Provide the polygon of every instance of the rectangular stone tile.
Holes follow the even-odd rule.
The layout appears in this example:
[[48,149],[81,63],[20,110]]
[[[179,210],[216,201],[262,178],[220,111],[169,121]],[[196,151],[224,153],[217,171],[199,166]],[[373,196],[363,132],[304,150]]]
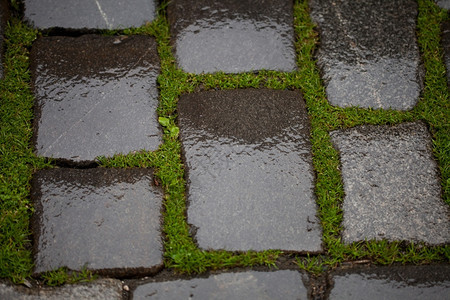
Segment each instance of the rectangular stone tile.
[[350,270],[342,270],[333,273],[331,278],[332,288],[329,296],[329,300],[338,299],[417,299],[438,300],[447,299],[450,294],[450,267],[447,265],[432,265],[428,266],[402,266],[380,267],[363,268]]
[[321,227],[316,216],[317,210],[314,194],[314,178],[311,153],[309,120],[301,94],[297,91],[278,91],[263,89],[211,91],[182,95],[178,103],[180,134],[187,173],[188,193],[188,220],[195,232],[195,237],[201,249],[221,249],[242,251],[253,250],[279,249],[293,251],[321,251]]
[[371,1],[356,0],[352,1],[338,0],[310,0],[311,18],[318,26],[320,33],[320,45],[318,53],[318,65],[322,71],[328,99],[331,104],[339,107],[357,106],[366,108],[406,110],[413,108],[417,102],[421,91],[423,71],[420,65],[420,54],[416,39],[417,2],[413,0]]
[[117,153],[127,153],[144,149],[152,151],[157,149],[162,139],[162,132],[158,123],[156,111],[158,101],[157,78],[160,68],[155,38],[144,36],[107,36],[85,35],[80,37],[68,37],[56,36],[40,38],[34,43],[31,54],[31,65],[32,77],[36,99],[36,117],[34,121],[34,142],[37,155],[75,162],[93,161],[98,155],[111,156]]
[[133,293],[133,299],[228,299],[281,299],[285,300],[290,299],[307,299],[307,290],[302,281],[303,275],[296,271],[284,270],[273,272],[259,272],[251,271],[239,273],[224,273],[210,276],[207,278],[196,278],[189,280],[180,280],[161,282],[152,282],[138,286]]
[[175,0],[169,2],[168,10],[172,39],[178,64],[184,71],[192,73],[211,73],[221,71],[228,73],[255,71],[263,69],[285,71],[292,71],[296,69],[296,60],[294,44],[293,13],[293,2],[288,0],[249,0],[245,1],[233,0],[199,0],[195,1],[185,0]]
[[4,46],[3,42],[4,38],[4,33],[7,23],[8,20],[10,16],[9,6],[7,0],[0,0],[0,80],[3,78],[4,74]]
[[24,0],[25,12],[24,11],[25,19],[36,28],[41,29],[48,29],[54,27],[72,29],[122,29],[132,27],[138,27],[143,25],[147,22],[151,22],[156,16],[156,0],[117,0],[113,1],[103,0]]
[[32,227],[34,246],[35,273],[50,271],[64,266],[74,270],[80,270],[84,267],[95,272],[117,276],[130,276],[154,272],[160,269],[163,263],[163,254],[161,232],[161,213],[163,193],[160,189],[152,185],[153,179],[150,169],[131,169],[127,170],[98,168],[92,169],[61,169],[40,170],[33,178],[31,196],[34,203],[35,212],[32,218]]
[[431,144],[431,138],[424,123],[407,123],[392,127],[386,126],[363,126],[341,131],[335,131],[331,133],[332,140],[340,153],[345,194],[343,206],[344,217],[343,224],[343,239],[345,243],[374,239],[378,240],[383,239],[405,241],[420,241],[433,245],[444,244],[450,242],[450,211],[448,205],[442,201],[439,175],[436,163],[433,159]]
[[119,280],[111,279],[101,279],[86,283],[65,285],[60,287],[52,288],[53,287],[34,288],[30,289],[22,286],[16,286],[6,283],[0,282],[0,299],[5,300],[57,300],[66,299],[89,300],[93,299],[100,300],[122,300],[122,285]]

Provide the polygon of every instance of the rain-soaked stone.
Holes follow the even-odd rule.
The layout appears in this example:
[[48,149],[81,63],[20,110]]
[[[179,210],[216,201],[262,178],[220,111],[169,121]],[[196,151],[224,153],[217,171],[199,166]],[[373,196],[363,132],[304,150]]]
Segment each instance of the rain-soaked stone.
[[450,21],[446,20],[442,25],[442,41],[444,52],[444,58],[447,71],[447,83],[450,88]]
[[72,299],[89,300],[93,299],[106,300],[122,300],[122,285],[119,280],[111,279],[100,279],[95,281],[87,283],[65,285],[60,287],[52,288],[50,287],[34,288],[29,289],[22,286],[16,286],[4,282],[0,282],[0,299],[5,300],[49,300]]
[[405,123],[394,127],[384,126],[363,126],[341,131],[335,131],[331,133],[332,140],[340,153],[345,196],[343,206],[343,239],[345,243],[374,239],[378,240],[383,239],[392,240],[421,241],[433,245],[437,245],[450,242],[450,211],[448,205],[442,201],[439,174],[436,163],[433,159],[431,144],[431,138],[424,123]]
[[174,0],[169,3],[168,14],[171,27],[172,42],[175,49],[175,54],[178,64],[184,71],[194,73],[210,73],[221,71],[228,73],[234,73],[266,69],[270,70],[291,71],[296,70],[296,60],[294,44],[293,15],[293,2],[288,0],[251,0],[245,1],[225,0],[199,0],[195,1],[185,0]]
[[116,276],[129,276],[156,272],[162,267],[163,261],[162,243],[160,226],[161,222],[162,191],[153,185],[153,177],[150,169],[134,169],[124,170],[99,168],[91,169],[68,169],[61,168],[40,171],[33,177],[32,188],[32,198],[35,208],[35,212],[32,218],[32,228],[34,243],[35,274],[64,267],[74,270],[88,269],[103,274],[110,274]]
[[117,153],[127,153],[144,149],[152,151],[157,149],[162,139],[162,134],[157,118],[158,93],[156,81],[160,68],[155,39],[145,36],[108,36],[87,35],[79,37],[70,37],[52,36],[38,39],[33,46],[31,55],[34,90],[36,98],[36,117],[34,123],[35,132],[34,137],[36,153],[41,156],[77,162],[92,161],[98,156],[111,156]]
[[417,2],[413,0],[371,1],[317,0],[310,0],[311,16],[314,22],[318,24],[320,33],[320,45],[318,53],[318,64],[321,70],[326,87],[328,99],[332,105],[343,107],[356,106],[367,108],[406,110],[413,108],[417,102],[421,91],[423,72],[420,62],[420,55],[416,39]]
[[25,19],[36,28],[41,29],[47,29],[55,27],[70,29],[122,29],[132,27],[138,27],[152,21],[156,16],[156,0],[117,0],[113,1],[105,0],[24,0],[25,10]]
[[321,228],[316,215],[317,208],[315,203],[310,137],[310,124],[303,100],[299,91],[279,91],[263,89],[210,91],[198,93],[181,95],[179,102],[179,116],[180,134],[187,173],[188,193],[188,208],[187,217],[199,246],[204,249],[221,249],[241,251],[252,250],[279,249],[291,251],[321,251]]
[[450,9],[450,0],[436,0],[437,5],[442,8],[446,9]]
[[304,285],[302,279],[306,276],[296,271],[286,270],[271,272],[261,272],[251,271],[239,273],[224,273],[210,276],[207,278],[196,278],[188,280],[180,280],[161,282],[152,282],[137,287],[133,294],[133,299],[236,299],[307,299],[307,289]]
[[3,65],[4,61],[3,62],[4,52],[4,47],[3,42],[4,36],[4,32],[7,22],[9,18],[9,8],[7,0],[0,0],[0,79],[4,78],[3,77],[4,69]]
[[329,297],[330,300],[337,299],[418,299],[436,300],[447,299],[450,294],[450,265],[430,265],[428,266],[401,266],[379,267],[344,270],[334,272],[331,277],[332,287]]

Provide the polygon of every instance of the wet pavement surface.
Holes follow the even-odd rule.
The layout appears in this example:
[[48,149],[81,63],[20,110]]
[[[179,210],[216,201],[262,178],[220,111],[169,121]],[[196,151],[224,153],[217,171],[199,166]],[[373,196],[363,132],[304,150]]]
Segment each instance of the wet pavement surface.
[[399,266],[383,267],[365,268],[339,271],[330,276],[332,287],[329,297],[329,299],[387,299],[432,299],[439,300],[448,298],[450,287],[450,265],[435,266],[431,266]]
[[253,71],[265,69],[283,71],[292,71],[296,69],[295,56],[293,22],[293,6],[292,1],[280,0],[263,1],[259,0],[243,1],[225,0],[227,1],[207,0],[192,1],[188,0],[173,0],[168,7],[168,15],[171,27],[172,43],[175,49],[175,54],[179,67],[189,73],[211,73],[219,71],[230,73]]
[[4,75],[4,65],[3,67],[4,61],[4,31],[7,24],[7,22],[9,18],[9,6],[7,0],[0,0],[0,79],[2,79]]
[[186,165],[188,189],[188,221],[195,229],[195,238],[202,249],[251,250],[278,249],[296,251],[309,251],[316,252],[321,250],[321,229],[316,215],[317,211],[313,189],[314,177],[312,167],[311,146],[309,141],[310,129],[309,119],[299,91],[278,91],[262,89],[246,89],[248,90],[214,91],[182,95],[178,105],[180,134]]
[[100,279],[89,283],[84,283],[71,285],[67,285],[57,288],[45,287],[37,289],[30,289],[23,286],[16,286],[6,283],[0,282],[0,298],[3,300],[53,300],[70,299],[89,300],[93,299],[104,300],[122,300],[122,285],[120,280],[112,279]]
[[151,37],[137,36],[109,36],[85,35],[80,37],[70,37],[56,36],[40,38],[34,43],[31,55],[34,91],[36,97],[34,141],[37,155],[75,162],[93,161],[97,156],[111,156],[115,154],[143,150],[156,150],[162,139],[162,133],[157,120],[156,110],[158,103],[158,93],[156,81],[160,69],[155,40]]
[[321,40],[318,53],[318,64],[323,74],[328,100],[332,105],[343,107],[355,106],[367,108],[406,110],[412,109],[417,102],[421,91],[423,73],[420,63],[420,56],[416,38],[417,3],[413,0],[377,1],[310,0],[311,18],[318,26]]
[[101,168],[87,169],[74,169],[56,168],[58,169],[41,170],[35,174],[32,184],[32,198],[35,210],[31,224],[34,234],[35,274],[56,269],[65,266],[72,270],[80,270],[84,267],[105,274],[117,276],[131,276],[158,271],[162,266],[161,212],[163,195],[160,188],[153,186],[153,176],[150,169],[141,169],[122,170]]
[[133,294],[132,299],[238,299],[307,299],[307,289],[302,282],[302,278],[307,276],[296,271],[284,270],[283,271],[267,272],[257,272],[253,271],[238,273],[224,273],[216,275],[212,275],[207,278],[196,278],[189,280],[182,280],[148,283],[137,287]]
[[384,126],[363,126],[341,131],[335,131],[331,133],[332,141],[340,153],[340,157],[345,194],[343,208],[344,215],[343,228],[343,239],[346,243],[374,239],[421,241],[434,245],[450,243],[450,214],[449,207],[441,199],[441,192],[438,168],[432,157],[431,138],[424,123],[405,123],[394,127]]
[[[163,232],[164,195],[151,169],[118,169],[97,167],[95,157],[146,150],[155,151],[162,143],[162,132],[156,112],[159,95],[157,80],[161,67],[155,39],[148,36],[100,36],[84,29],[113,29],[139,26],[156,18],[156,0],[109,1],[24,0],[24,21],[45,32],[33,44],[30,55],[33,94],[35,101],[32,143],[37,156],[56,158],[55,168],[36,172],[31,182],[31,200],[35,210],[31,221],[34,273],[28,288],[0,280],[0,299],[192,299],[381,299],[445,299],[450,291],[450,268],[448,264],[421,266],[354,267],[362,262],[343,262],[341,266],[318,277],[301,272],[291,253],[323,253],[322,232],[314,190],[316,182],[312,163],[310,118],[300,91],[256,89],[198,91],[180,96],[177,111],[186,183],[187,219],[191,235],[200,250],[284,250],[278,270],[264,266],[214,270],[198,275],[179,275],[164,266]],[[387,126],[362,126],[330,133],[334,147],[338,150],[344,188],[342,238],[346,244],[367,239],[414,242],[441,245],[450,243],[450,212],[441,195],[440,175],[431,148],[431,136],[425,124],[418,122]],[[310,0],[311,15],[321,36],[317,56],[328,99],[332,105],[385,109],[408,110],[414,107],[422,90],[422,69],[416,38],[417,2],[412,0],[374,1]],[[172,0],[167,7],[171,44],[177,66],[190,73],[238,73],[265,70],[296,71],[292,0],[260,1]],[[97,274],[114,278],[53,288],[39,286],[37,279],[45,272],[61,268],[76,270],[88,269]],[[444,23],[442,42],[449,71],[449,23]],[[0,0],[0,34],[4,29],[8,12]],[[441,8],[450,4],[448,0],[439,0]]]
[[79,0],[75,1],[67,0],[24,0],[25,12],[25,20],[37,29],[47,29],[55,27],[69,29],[122,29],[132,27],[138,27],[143,25],[147,22],[151,22],[156,16],[156,0],[122,0],[118,1],[98,0]]

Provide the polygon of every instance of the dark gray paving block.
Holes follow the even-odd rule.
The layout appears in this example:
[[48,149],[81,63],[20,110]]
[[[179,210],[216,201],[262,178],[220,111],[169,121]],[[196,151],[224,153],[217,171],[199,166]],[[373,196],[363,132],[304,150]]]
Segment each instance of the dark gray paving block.
[[3,65],[4,61],[3,59],[4,57],[4,46],[3,42],[4,38],[4,31],[6,27],[7,21],[9,19],[10,15],[9,6],[7,0],[0,0],[0,79],[4,78],[3,77],[4,69]]
[[168,12],[176,58],[179,66],[187,72],[196,73],[210,73],[221,71],[228,73],[234,73],[266,69],[284,71],[292,71],[296,69],[296,60],[294,44],[293,15],[293,2],[288,0],[248,0],[244,1],[230,0],[199,0],[195,1],[185,0],[176,0],[169,3]]
[[449,265],[432,265],[428,266],[401,266],[379,267],[342,271],[335,272],[332,276],[332,281],[334,283],[329,296],[329,300],[338,299],[420,299],[437,299],[435,300],[447,299],[450,294],[450,269]]
[[48,29],[54,27],[73,29],[122,29],[132,27],[138,27],[143,25],[147,22],[151,22],[156,16],[156,0],[117,0],[113,1],[107,0],[79,0],[75,1],[67,0],[24,0],[25,8],[25,19],[35,27],[41,29]]
[[447,9],[447,10],[450,9],[450,0],[436,0],[437,5],[442,8]]
[[284,270],[273,272],[259,272],[251,271],[240,273],[224,273],[216,275],[212,275],[207,278],[197,278],[189,280],[181,280],[162,282],[154,282],[145,284],[137,287],[133,294],[133,299],[235,299],[307,299],[307,290],[302,281],[303,275],[296,271]]
[[447,71],[447,83],[450,88],[450,21],[447,20],[447,21],[442,24],[442,43],[444,51],[444,58]]
[[159,188],[152,186],[153,180],[151,170],[145,169],[136,169],[122,170],[98,168],[94,169],[62,169],[40,170],[33,178],[32,199],[35,206],[35,212],[32,219],[32,227],[34,243],[35,273],[39,273],[65,266],[73,270],[81,270],[84,266],[99,273],[126,276],[145,274],[159,270],[163,262],[162,241],[160,229],[162,200],[163,196]]
[[52,36],[38,39],[33,46],[31,56],[34,91],[36,98],[36,116],[34,124],[35,132],[34,137],[36,153],[41,156],[50,157],[78,162],[91,161],[100,155],[109,156],[118,153],[126,153],[142,150],[156,150],[162,139],[162,134],[157,118],[158,93],[156,81],[160,68],[155,39],[144,36],[117,37],[109,36],[86,35],[79,37],[68,37]]
[[340,154],[345,195],[343,204],[344,220],[343,240],[347,243],[369,239],[377,239],[416,241],[421,241],[434,245],[442,244],[450,242],[450,213],[448,205],[442,201],[439,174],[436,163],[433,159],[431,145],[431,138],[424,123],[405,123],[394,127],[384,126],[364,126],[342,131],[335,131],[331,133],[332,140]]
[[78,299],[89,300],[93,299],[106,300],[122,300],[122,285],[119,280],[111,279],[101,279],[88,283],[70,285],[66,285],[55,288],[46,287],[29,289],[22,286],[15,286],[5,282],[0,282],[0,298],[3,300],[45,300]]
[[422,84],[422,68],[420,64],[420,55],[416,40],[416,29],[417,3],[413,0],[374,1],[310,0],[311,16],[314,22],[318,24],[320,32],[320,45],[318,53],[318,64],[321,70],[326,87],[328,99],[332,105],[344,107],[355,106],[368,108],[406,110],[413,108],[418,100]]
[[296,251],[321,251],[321,228],[316,216],[317,211],[313,189],[314,178],[311,161],[310,126],[303,99],[298,91],[277,91],[262,89],[214,91],[182,95],[179,101],[179,116],[180,134],[187,172],[188,186],[188,221],[196,231],[195,236],[200,247],[204,249],[221,249],[242,251],[251,250],[278,249]]

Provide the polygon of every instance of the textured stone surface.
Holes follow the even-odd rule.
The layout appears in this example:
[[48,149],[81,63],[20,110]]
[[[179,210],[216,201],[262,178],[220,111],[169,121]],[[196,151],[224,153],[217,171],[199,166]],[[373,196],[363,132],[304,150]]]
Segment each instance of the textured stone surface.
[[38,288],[29,289],[22,286],[16,286],[6,283],[0,283],[0,299],[7,300],[58,300],[62,299],[85,300],[97,299],[102,300],[115,300],[113,299],[122,300],[122,285],[119,280],[109,279],[102,279],[87,283],[70,285],[54,288],[50,288],[46,287],[37,289]]
[[117,0],[113,1],[103,0],[79,0],[75,1],[67,0],[24,0],[25,8],[25,19],[37,28],[42,29],[46,29],[54,27],[73,29],[121,29],[131,27],[138,27],[153,20],[156,16],[156,1],[152,0]]
[[162,133],[157,119],[156,108],[158,104],[158,95],[156,80],[160,69],[155,40],[151,37],[141,36],[123,37],[87,35],[76,38],[56,36],[41,38],[33,45],[31,56],[34,90],[36,98],[35,127],[34,139],[37,155],[78,162],[91,161],[100,155],[109,156],[121,152],[126,154],[133,151],[146,150],[156,150],[160,143]]
[[450,292],[450,269],[449,265],[443,265],[439,266],[400,266],[367,268],[359,270],[350,270],[337,272],[333,274],[332,281],[334,285],[331,290],[329,299],[413,299],[423,299],[436,300],[447,299]]
[[278,249],[297,251],[321,251],[321,229],[317,219],[314,193],[309,121],[301,95],[298,91],[276,91],[263,89],[255,90],[242,90],[214,91],[182,95],[179,101],[179,116],[180,134],[187,172],[188,192],[188,221],[196,231],[195,236],[200,247],[205,249],[250,250]]
[[340,153],[345,194],[343,208],[344,213],[343,230],[343,238],[346,243],[368,239],[378,239],[420,241],[435,245],[450,242],[450,216],[449,207],[441,199],[441,190],[438,169],[432,156],[431,138],[424,123],[407,123],[392,127],[386,126],[364,126],[342,131],[335,131],[331,133],[332,140]]
[[65,266],[74,270],[81,270],[85,265],[88,269],[115,276],[144,274],[158,270],[162,265],[162,244],[160,228],[161,221],[162,191],[152,185],[153,180],[151,171],[147,169],[122,170],[98,168],[94,169],[55,169],[39,171],[33,178],[32,199],[36,209],[32,219],[32,225],[34,244],[35,274]]
[[176,58],[179,66],[185,71],[193,73],[210,73],[220,71],[234,73],[267,69],[285,71],[292,71],[296,68],[293,25],[293,6],[292,1],[284,0],[251,0],[243,1],[227,0],[223,1],[213,0],[177,0],[169,2],[168,13]]
[[442,8],[446,9],[450,9],[450,0],[436,0],[437,5]]
[[207,278],[200,278],[188,280],[180,280],[164,282],[154,282],[145,284],[137,287],[133,294],[133,299],[235,299],[307,299],[307,289],[303,284],[302,279],[303,275],[295,271],[283,270],[285,271],[267,272],[258,272],[252,271],[240,273],[224,273],[211,276]]
[[3,46],[4,33],[5,27],[9,18],[9,7],[7,1],[8,0],[0,0],[0,79],[4,78],[3,77],[4,69],[3,65],[4,61],[3,62],[4,54],[4,44]]
[[332,105],[344,107],[353,106],[376,108],[406,110],[413,108],[417,102],[421,89],[423,72],[420,63],[420,55],[416,40],[416,29],[417,3],[413,0],[374,1],[310,0],[311,16],[314,22],[318,24],[320,32],[320,45],[318,53],[318,64],[321,69],[326,88],[328,99]]
[[442,42],[444,53],[444,58],[447,71],[447,83],[450,88],[450,21],[447,20],[447,21],[442,24]]

